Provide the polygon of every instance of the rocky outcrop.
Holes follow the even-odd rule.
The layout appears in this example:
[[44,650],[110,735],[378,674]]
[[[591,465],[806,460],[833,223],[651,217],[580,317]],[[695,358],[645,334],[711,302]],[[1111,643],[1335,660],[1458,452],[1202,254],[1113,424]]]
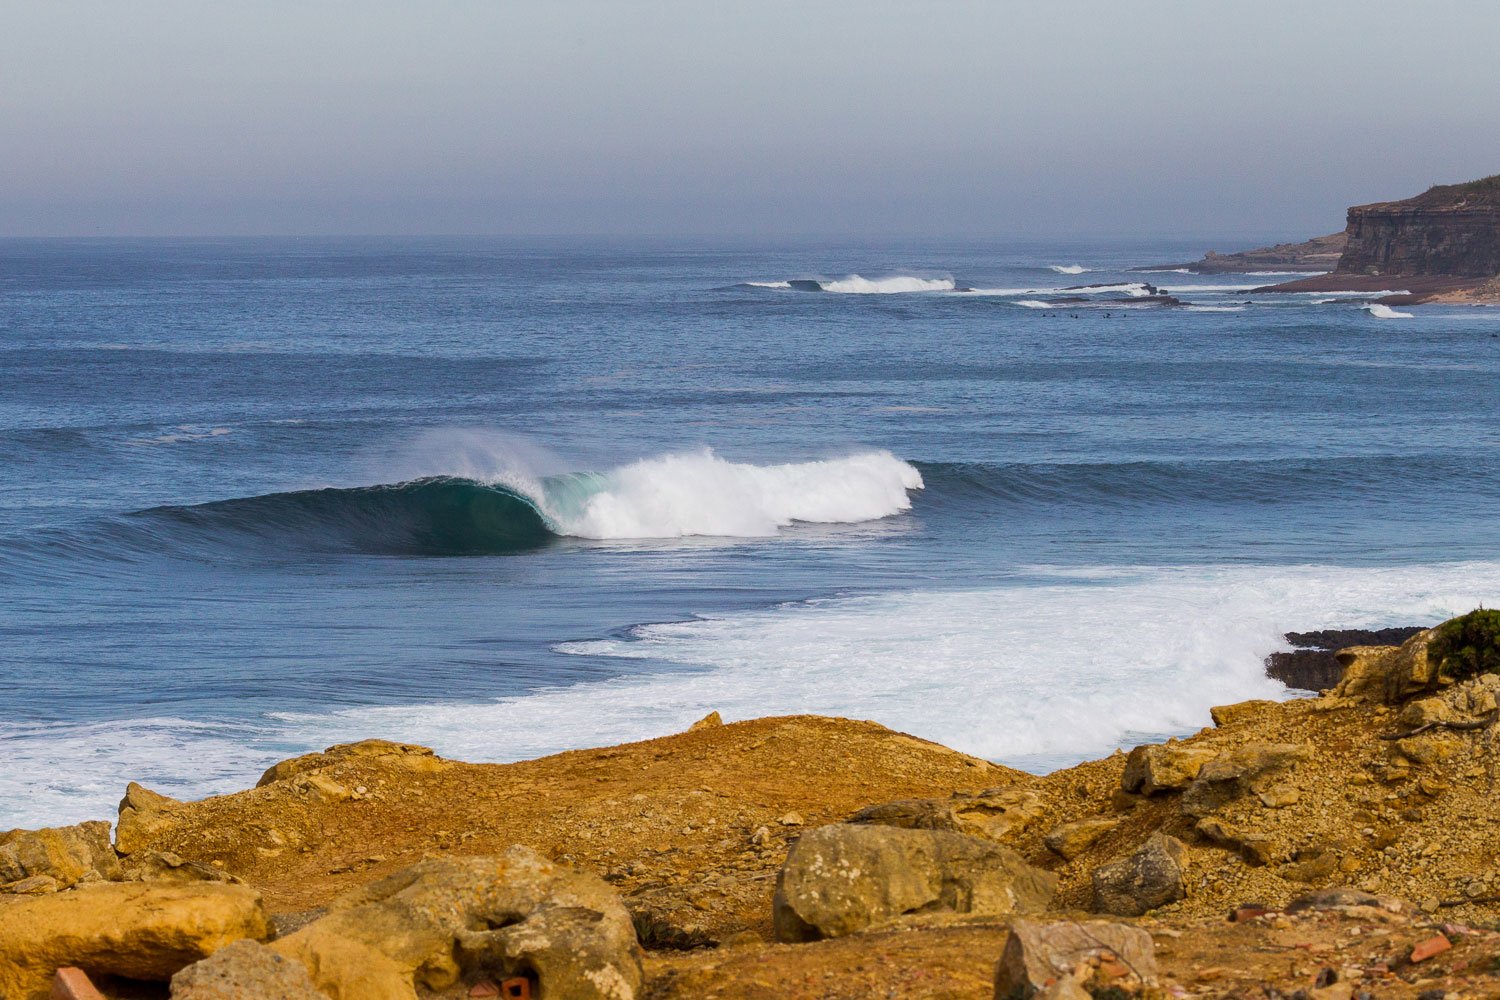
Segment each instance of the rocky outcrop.
[[795,842],[781,871],[773,904],[773,921],[779,939],[792,942],[834,938],[863,931],[903,916],[940,913],[992,916],[1038,912],[1048,904],[1056,887],[1056,876],[1028,864],[1017,852],[986,840],[943,831],[839,824],[812,830]]
[[420,989],[442,991],[463,981],[524,976],[535,979],[541,995],[594,1000],[635,1000],[642,986],[640,955],[630,916],[614,891],[600,879],[553,864],[525,847],[514,847],[501,856],[441,859],[422,862],[331,902],[326,915],[274,943],[274,951],[305,964],[317,986],[336,1000],[414,1000]]
[[257,941],[243,939],[220,949],[212,955],[177,972],[171,979],[171,1000],[328,1000],[327,996],[316,988],[305,966],[281,955]]
[[995,1000],[1015,1000],[1032,996],[1062,980],[1072,980],[1086,996],[1096,996],[1111,988],[1134,991],[1156,985],[1157,967],[1152,937],[1145,930],[1120,923],[1093,920],[1044,922],[1018,918],[1012,924],[995,971]]
[[1093,907],[1096,912],[1125,916],[1137,916],[1180,899],[1186,895],[1184,871],[1186,853],[1183,843],[1172,837],[1157,832],[1132,854],[1094,870],[1093,877]]
[[1271,271],[1292,271],[1327,272],[1336,269],[1347,240],[1347,232],[1338,232],[1299,243],[1285,243],[1257,249],[1221,254],[1209,249],[1201,260],[1185,263],[1153,265],[1140,270],[1181,270],[1203,274],[1248,273]]
[[110,841],[110,823],[103,821],[91,821],[71,826],[34,830],[14,830],[0,834],[0,893],[34,894],[57,891],[82,882],[116,880],[120,875],[119,862]]
[[207,957],[235,940],[268,938],[272,928],[258,893],[246,887],[214,884],[184,885],[133,883],[83,885],[66,892],[20,900],[0,909],[0,996],[10,1000],[40,1000],[47,997],[55,969],[68,966],[79,967],[88,973],[164,983],[182,968]]
[[1335,656],[1338,651],[1347,647],[1370,645],[1399,645],[1424,629],[1418,626],[1368,630],[1334,629],[1305,632],[1288,632],[1284,637],[1294,648],[1289,651],[1272,653],[1266,659],[1266,675],[1291,687],[1311,691],[1321,691],[1335,687],[1342,677],[1343,667]]
[[1066,860],[1071,860],[1079,856],[1120,825],[1117,818],[1099,817],[1082,819],[1056,826],[1043,837],[1043,844],[1051,851]]
[[432,749],[421,745],[395,742],[379,739],[371,739],[352,743],[332,746],[319,753],[308,754],[276,763],[266,770],[257,783],[257,788],[332,766],[352,758],[383,758],[382,762],[416,772],[431,772],[440,770],[448,763],[435,755]]

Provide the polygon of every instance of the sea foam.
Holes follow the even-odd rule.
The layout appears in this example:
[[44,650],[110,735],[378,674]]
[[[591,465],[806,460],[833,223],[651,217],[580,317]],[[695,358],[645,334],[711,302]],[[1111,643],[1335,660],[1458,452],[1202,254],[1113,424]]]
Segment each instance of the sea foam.
[[1413,318],[1413,313],[1397,311],[1386,305],[1378,303],[1372,303],[1364,307],[1373,317],[1384,319]]
[[284,713],[233,729],[171,719],[128,720],[77,725],[0,725],[11,765],[0,778],[0,826],[69,822],[110,813],[125,781],[134,779],[184,798],[248,788],[269,761],[327,745],[375,736],[432,745],[443,755],[477,761],[503,761],[672,733],[714,709],[730,720],[784,713],[812,712],[868,719],[1011,765],[1041,771],[1207,725],[1209,706],[1255,697],[1285,697],[1289,692],[1264,676],[1262,657],[1284,646],[1282,631],[1430,623],[1500,599],[1500,562],[1387,567],[1129,567],[1029,571],[1025,578],[981,589],[921,590],[824,599],[637,627],[625,635],[563,643],[560,653],[618,658],[631,664],[617,679],[557,687],[488,702],[365,707],[331,712]]

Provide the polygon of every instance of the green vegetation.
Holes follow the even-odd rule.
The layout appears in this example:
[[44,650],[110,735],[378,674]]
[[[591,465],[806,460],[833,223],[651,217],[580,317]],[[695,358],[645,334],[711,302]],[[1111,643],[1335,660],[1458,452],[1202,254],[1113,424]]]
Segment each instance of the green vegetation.
[[1486,673],[1500,673],[1500,610],[1486,610],[1482,608],[1440,624],[1428,647],[1428,657],[1439,665],[1440,670],[1455,679],[1463,679]]

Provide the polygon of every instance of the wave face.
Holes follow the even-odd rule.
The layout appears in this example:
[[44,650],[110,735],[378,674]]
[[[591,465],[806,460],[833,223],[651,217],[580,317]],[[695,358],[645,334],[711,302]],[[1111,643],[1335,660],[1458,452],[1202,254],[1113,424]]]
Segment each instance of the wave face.
[[735,463],[704,450],[651,457],[607,472],[579,472],[506,482],[454,476],[431,476],[397,484],[295,491],[194,505],[158,507],[137,513],[134,518],[188,529],[194,535],[280,540],[308,547],[396,555],[479,555],[523,551],[565,536],[590,539],[659,539],[689,536],[768,537],[797,522],[836,524],[875,520],[905,511],[912,506],[908,492],[924,487],[918,469],[886,452],[868,452],[837,459],[770,465]]
[[557,535],[548,517],[539,508],[535,499],[512,489],[461,478],[433,477],[399,484],[295,491],[188,506],[159,507],[140,512],[136,517],[180,525],[199,535],[263,538],[327,548],[396,555],[493,554],[536,548]]

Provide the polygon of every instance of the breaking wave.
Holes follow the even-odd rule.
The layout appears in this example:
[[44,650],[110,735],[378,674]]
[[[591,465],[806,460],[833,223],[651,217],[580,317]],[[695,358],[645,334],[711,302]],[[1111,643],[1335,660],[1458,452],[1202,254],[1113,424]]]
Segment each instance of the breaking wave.
[[1084,273],[1093,269],[1074,264],[1076,265],[1049,265],[1049,269],[1057,273],[1074,275]]
[[883,294],[955,291],[957,286],[953,278],[925,278],[903,275],[872,279],[853,274],[841,279],[793,279],[787,280],[743,283],[744,287],[821,292],[841,294]]
[[271,537],[314,548],[381,554],[444,555],[496,554],[534,548],[560,537],[595,539],[657,539],[689,536],[768,537],[795,523],[855,523],[888,517],[911,508],[909,492],[924,487],[917,468],[881,450],[834,459],[767,465],[730,462],[706,449],[647,458],[606,472],[575,472],[532,479],[512,474],[502,482],[455,476],[431,476],[394,484],[295,491],[193,505],[156,507],[130,516],[158,533],[162,527],[181,527],[198,536]]
[[1386,319],[1412,318],[1413,314],[1409,312],[1404,312],[1398,311],[1386,305],[1378,303],[1372,303],[1364,307],[1375,318]]

